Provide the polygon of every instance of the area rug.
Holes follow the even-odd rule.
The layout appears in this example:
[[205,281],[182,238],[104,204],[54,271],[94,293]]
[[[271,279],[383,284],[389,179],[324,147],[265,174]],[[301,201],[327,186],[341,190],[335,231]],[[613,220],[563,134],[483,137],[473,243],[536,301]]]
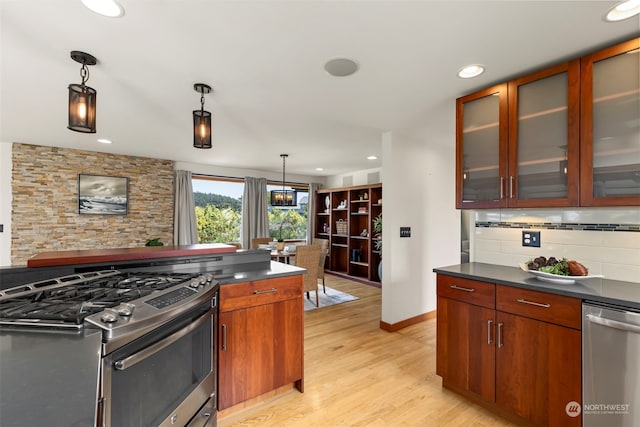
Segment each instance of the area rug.
[[309,293],[310,300],[306,296],[306,292],[304,295],[304,310],[308,311],[333,305],[339,304],[350,301],[358,300],[358,297],[334,289],[327,286],[326,289],[326,293],[322,291],[322,286],[319,285],[318,293],[319,299],[319,307],[316,307],[316,296],[314,291]]

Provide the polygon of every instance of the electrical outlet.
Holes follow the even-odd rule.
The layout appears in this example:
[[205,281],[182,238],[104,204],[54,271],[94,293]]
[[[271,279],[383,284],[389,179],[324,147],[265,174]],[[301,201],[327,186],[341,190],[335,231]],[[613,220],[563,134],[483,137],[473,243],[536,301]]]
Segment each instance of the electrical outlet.
[[401,238],[406,237],[411,237],[411,228],[409,227],[400,227],[400,236]]
[[522,246],[529,247],[540,247],[540,231],[522,231]]

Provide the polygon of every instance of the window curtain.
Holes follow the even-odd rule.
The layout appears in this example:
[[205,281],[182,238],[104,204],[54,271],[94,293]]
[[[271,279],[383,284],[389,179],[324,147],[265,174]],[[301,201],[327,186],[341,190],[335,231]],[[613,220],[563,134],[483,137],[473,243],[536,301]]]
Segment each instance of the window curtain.
[[175,173],[175,195],[174,218],[174,245],[189,245],[198,243],[198,236],[195,211],[194,197],[192,187],[192,175],[191,171],[177,170]]
[[307,233],[307,240],[308,244],[313,243],[316,217],[315,213],[316,211],[316,202],[315,195],[318,189],[320,189],[320,185],[316,183],[310,183],[308,193],[308,210]]
[[247,249],[251,248],[251,238],[269,237],[269,226],[267,206],[268,206],[267,193],[267,182],[266,178],[262,178],[244,177],[245,182],[242,203],[242,224],[241,237],[242,247]]

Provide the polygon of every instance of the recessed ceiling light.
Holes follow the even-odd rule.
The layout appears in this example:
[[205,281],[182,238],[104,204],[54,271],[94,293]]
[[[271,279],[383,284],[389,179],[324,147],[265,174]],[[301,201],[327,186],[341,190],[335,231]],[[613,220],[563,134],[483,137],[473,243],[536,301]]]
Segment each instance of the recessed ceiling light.
[[483,66],[479,64],[471,64],[473,65],[468,65],[460,69],[457,74],[459,78],[472,78],[478,76],[484,72],[485,70],[484,66]]
[[335,58],[325,63],[324,68],[330,75],[338,77],[342,77],[351,75],[355,73],[359,68],[359,64],[355,61],[351,59],[345,58]]
[[98,139],[97,141],[104,144],[111,144],[112,142],[111,140],[107,139],[100,138],[102,139]]
[[374,155],[371,155],[366,158],[369,160],[376,160],[378,157]]
[[627,0],[621,2],[617,4],[608,11],[605,17],[605,20],[611,22],[615,22],[627,19],[640,13],[640,0]]
[[317,171],[322,171],[325,169],[323,168],[319,167],[314,169]]
[[118,3],[114,0],[81,0],[84,5],[89,9],[94,12],[103,16],[110,17],[120,17],[124,15],[124,8]]

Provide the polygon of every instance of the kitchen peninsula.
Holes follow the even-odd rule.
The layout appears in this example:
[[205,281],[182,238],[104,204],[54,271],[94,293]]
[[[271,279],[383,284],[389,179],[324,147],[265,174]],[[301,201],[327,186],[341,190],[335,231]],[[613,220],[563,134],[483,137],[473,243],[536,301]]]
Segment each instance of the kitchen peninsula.
[[[121,414],[130,410],[117,405],[125,399],[134,411],[143,411],[149,424],[164,425],[162,421],[176,416],[178,423],[210,417],[213,410],[227,408],[291,383],[303,392],[303,331],[302,268],[271,261],[269,251],[238,251],[229,245],[193,245],[188,247],[144,248],[54,252],[37,255],[32,259],[48,266],[0,269],[4,290],[0,291],[0,360],[2,372],[11,377],[18,376],[31,384],[10,394],[2,393],[0,425],[29,425],[34,419],[57,419],[68,425],[95,417],[93,426],[106,419],[106,425],[118,425]],[[13,316],[18,303],[52,308],[56,300],[64,300],[64,306],[42,321],[30,312]],[[180,404],[158,401],[165,393],[163,376],[170,377],[178,392],[190,395]],[[45,392],[56,404],[29,408],[33,389]],[[30,280],[15,283],[29,271],[37,271],[46,278],[36,283]],[[155,399],[138,399],[140,384],[147,384],[143,394],[151,392]],[[4,277],[11,277],[14,286],[6,287]],[[72,313],[67,321],[56,313]],[[43,379],[57,387],[48,391]],[[186,358],[176,356],[186,351],[193,356]],[[126,398],[119,396],[135,384]],[[8,270],[19,270],[25,274],[9,274]],[[58,356],[51,361],[49,347]],[[184,376],[183,372],[192,372],[198,377]],[[211,371],[201,371],[203,366],[211,366]],[[84,301],[82,295],[91,296],[91,301]],[[158,346],[166,340],[168,347]],[[132,299],[119,299],[130,294]]]

